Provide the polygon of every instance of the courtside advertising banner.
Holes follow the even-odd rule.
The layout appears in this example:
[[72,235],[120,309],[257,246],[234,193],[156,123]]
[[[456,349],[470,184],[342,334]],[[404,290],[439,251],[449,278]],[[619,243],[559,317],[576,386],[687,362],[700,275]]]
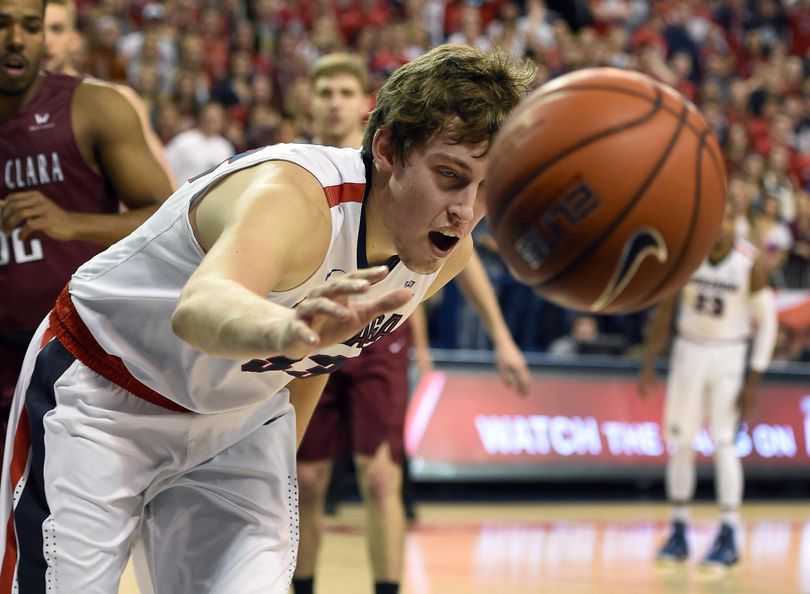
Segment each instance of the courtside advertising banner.
[[[498,479],[561,476],[570,478],[596,476],[631,477],[648,474],[659,476],[666,462],[667,445],[662,424],[665,385],[661,381],[656,392],[645,402],[638,397],[634,376],[571,370],[534,372],[530,395],[523,399],[505,387],[495,372],[436,371],[423,378],[412,396],[407,417],[405,441],[416,479]],[[807,377],[762,382],[757,406],[749,420],[741,425],[736,446],[748,472],[777,475],[810,471],[810,383]],[[714,445],[705,427],[693,442],[699,465],[710,468]]]

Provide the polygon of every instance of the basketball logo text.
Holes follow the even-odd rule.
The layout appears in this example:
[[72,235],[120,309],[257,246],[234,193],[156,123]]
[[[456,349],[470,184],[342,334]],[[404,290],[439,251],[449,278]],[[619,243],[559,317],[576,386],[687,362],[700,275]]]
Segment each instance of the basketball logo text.
[[602,200],[585,181],[581,182],[544,212],[537,224],[520,236],[515,243],[515,249],[531,269],[538,270],[547,259],[555,248],[564,240],[567,234],[574,230],[602,204]]

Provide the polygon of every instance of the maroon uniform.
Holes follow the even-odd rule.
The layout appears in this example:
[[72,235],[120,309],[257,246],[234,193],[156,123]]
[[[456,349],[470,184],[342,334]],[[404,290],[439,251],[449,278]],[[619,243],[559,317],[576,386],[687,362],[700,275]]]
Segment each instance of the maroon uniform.
[[[0,125],[0,200],[15,192],[38,191],[67,211],[90,213],[116,213],[118,204],[105,180],[85,163],[73,135],[71,109],[73,94],[82,79],[51,73],[45,75],[38,93],[13,117]],[[0,232],[0,359],[0,401],[4,425],[7,412],[28,340],[51,307],[59,293],[77,267],[102,250],[103,246],[80,241],[61,241],[52,239],[43,233],[36,232],[22,242],[19,228],[8,234]]]
[[310,421],[298,452],[298,459],[305,462],[333,460],[349,447],[353,453],[372,456],[383,442],[388,443],[392,459],[397,462],[403,462],[403,435],[408,396],[408,370],[409,352],[412,345],[412,334],[410,324],[406,323],[400,328],[364,349],[360,356],[349,360],[331,375]]

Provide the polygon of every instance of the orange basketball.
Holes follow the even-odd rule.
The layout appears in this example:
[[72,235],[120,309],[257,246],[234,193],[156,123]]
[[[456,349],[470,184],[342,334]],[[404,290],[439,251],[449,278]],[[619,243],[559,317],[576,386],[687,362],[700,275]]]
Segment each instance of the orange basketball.
[[655,304],[681,287],[705,257],[717,234],[725,209],[726,181],[722,154],[712,132],[693,104],[671,89],[640,73],[610,68],[592,68],[561,76],[531,93],[508,118],[492,145],[488,167],[487,203],[490,226],[503,256],[514,275],[546,299],[571,309],[607,313],[631,312]]

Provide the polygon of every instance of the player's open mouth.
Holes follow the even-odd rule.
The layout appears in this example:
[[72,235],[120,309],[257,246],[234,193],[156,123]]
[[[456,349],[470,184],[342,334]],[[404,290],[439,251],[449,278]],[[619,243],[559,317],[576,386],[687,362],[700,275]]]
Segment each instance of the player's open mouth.
[[457,243],[460,237],[456,236],[450,235],[435,231],[431,231],[429,234],[429,238],[434,247],[439,251],[443,253],[449,253]]
[[2,66],[4,72],[11,77],[18,77],[25,73],[26,60],[20,56],[5,56],[0,63]]

